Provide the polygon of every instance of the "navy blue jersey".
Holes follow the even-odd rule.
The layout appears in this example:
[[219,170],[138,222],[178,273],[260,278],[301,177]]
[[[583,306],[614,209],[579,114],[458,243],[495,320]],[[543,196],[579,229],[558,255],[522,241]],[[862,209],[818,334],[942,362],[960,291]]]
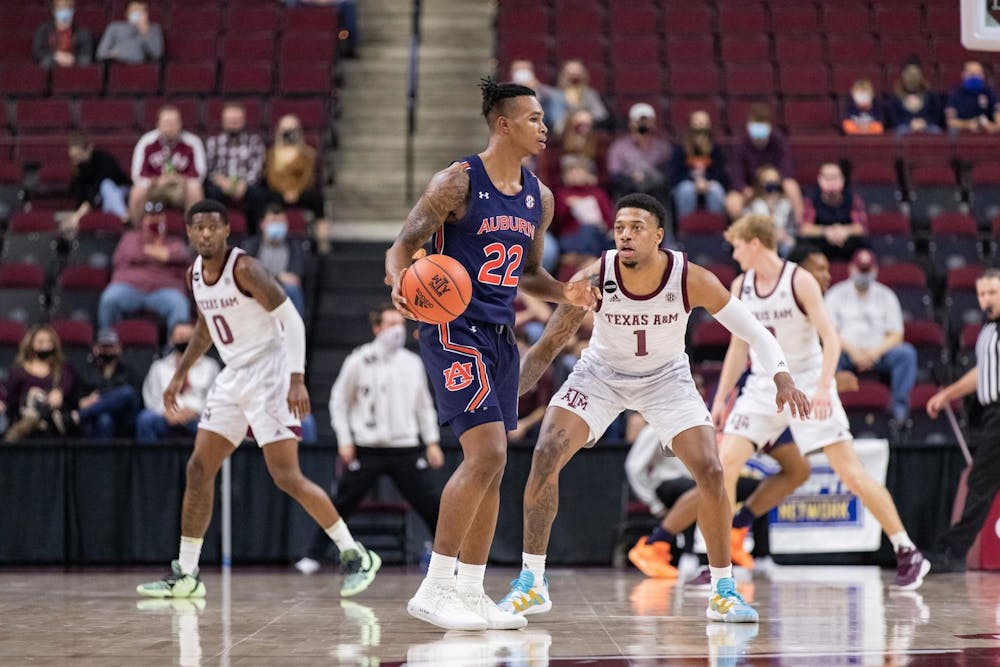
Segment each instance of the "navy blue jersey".
[[541,220],[540,186],[537,177],[526,168],[521,168],[522,190],[516,195],[506,195],[497,190],[490,179],[479,156],[473,155],[459,161],[470,177],[470,197],[467,212],[457,223],[444,223],[432,237],[432,252],[445,254],[458,260],[466,268],[472,281],[472,296],[464,317],[477,321],[512,326],[514,322],[514,302],[523,265]]

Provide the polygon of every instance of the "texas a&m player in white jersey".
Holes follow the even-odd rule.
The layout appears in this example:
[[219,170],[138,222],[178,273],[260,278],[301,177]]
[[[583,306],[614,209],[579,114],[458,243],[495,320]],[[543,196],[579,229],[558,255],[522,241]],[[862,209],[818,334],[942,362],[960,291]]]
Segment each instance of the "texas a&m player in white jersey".
[[[778,387],[775,411],[788,407],[793,414],[808,414],[808,399],[795,387],[777,342],[708,270],[687,262],[685,254],[661,248],[666,210],[654,197],[635,193],[619,200],[615,222],[615,247],[583,273],[596,276],[604,296],[597,309],[591,343],[561,389],[554,395],[545,414],[524,495],[524,566],[500,608],[524,614],[543,613],[552,607],[543,575],[545,553],[557,507],[559,472],[577,451],[600,438],[611,422],[625,409],[637,410],[658,433],[662,446],[671,448],[692,474],[701,491],[700,514],[712,568],[714,591],[707,613],[708,619],[732,622],[756,622],[757,614],[736,592],[731,570],[729,534],[731,507],[725,492],[710,415],[692,380],[684,341],[690,309],[702,305],[730,330],[749,341],[772,374]],[[523,365],[529,363],[530,351],[522,365],[522,374],[538,376]]]
[[194,451],[187,465],[187,480],[183,502],[179,558],[171,564],[171,570],[162,580],[137,586],[139,594],[157,598],[205,597],[205,588],[199,577],[198,564],[203,538],[211,519],[215,479],[221,465],[251,431],[261,449],[269,471],[277,486],[297,500],[339,546],[345,576],[340,593],[344,596],[358,594],[370,585],[382,561],[355,541],[327,495],[321,488],[304,476],[298,464],[299,419],[310,413],[309,397],[303,379],[305,360],[305,329],[300,316],[280,286],[255,258],[226,244],[230,231],[226,207],[208,198],[191,206],[186,215],[188,239],[199,254],[187,275],[199,315],[194,334],[163,397],[167,413],[177,410],[177,396],[183,389],[189,368],[214,344],[225,364],[209,393],[198,426]]
[[[756,450],[774,442],[787,427],[803,455],[822,450],[842,483],[872,512],[892,542],[897,558],[896,586],[908,591],[919,587],[930,566],[905,532],[894,502],[887,489],[868,474],[855,453],[849,423],[836,389],[835,373],[841,350],[839,336],[824,306],[821,290],[814,276],[777,256],[775,225],[769,216],[750,215],[733,222],[724,235],[733,247],[733,256],[745,273],[733,282],[732,292],[776,338],[783,351],[796,384],[812,397],[812,420],[791,420],[787,414],[776,414],[771,407],[776,393],[768,361],[750,348],[751,373],[726,420],[720,450],[728,492],[734,492],[739,471]],[[746,366],[748,347],[743,341],[734,337],[727,352],[711,414],[718,426],[725,412],[724,397],[729,395]]]

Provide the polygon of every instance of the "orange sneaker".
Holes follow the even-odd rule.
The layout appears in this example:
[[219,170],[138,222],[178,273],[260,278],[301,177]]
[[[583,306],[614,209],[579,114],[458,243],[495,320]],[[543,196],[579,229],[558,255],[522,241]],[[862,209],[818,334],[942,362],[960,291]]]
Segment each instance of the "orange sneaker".
[[671,565],[670,544],[666,542],[660,541],[649,543],[646,537],[642,537],[628,553],[629,561],[648,577],[659,578],[677,578],[678,574],[677,569]]
[[741,528],[731,528],[731,559],[733,564],[748,569],[754,569],[754,559],[744,548],[744,542],[749,530],[749,526]]

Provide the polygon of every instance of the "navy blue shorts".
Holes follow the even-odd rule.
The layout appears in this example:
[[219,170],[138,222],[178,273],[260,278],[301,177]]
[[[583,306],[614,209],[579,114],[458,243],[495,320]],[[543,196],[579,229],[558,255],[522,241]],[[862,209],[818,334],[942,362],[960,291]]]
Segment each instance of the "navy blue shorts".
[[419,348],[435,394],[438,417],[440,424],[449,424],[457,437],[473,427],[490,422],[502,421],[507,432],[517,427],[518,384],[520,356],[512,330],[506,326],[460,317],[448,324],[442,325],[419,324]]

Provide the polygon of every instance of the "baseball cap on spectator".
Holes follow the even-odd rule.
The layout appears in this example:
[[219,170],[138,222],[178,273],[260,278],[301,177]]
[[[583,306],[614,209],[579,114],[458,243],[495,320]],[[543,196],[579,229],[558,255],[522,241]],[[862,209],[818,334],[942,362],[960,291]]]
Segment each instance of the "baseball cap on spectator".
[[643,118],[656,119],[656,114],[654,109],[649,103],[640,102],[635,104],[630,108],[628,117],[630,122],[637,122]]
[[875,256],[870,250],[862,248],[858,250],[853,254],[850,265],[861,272],[868,272],[877,267],[877,260]]
[[116,332],[112,329],[104,329],[99,332],[96,338],[96,344],[100,346],[117,346],[120,344],[120,340]]

